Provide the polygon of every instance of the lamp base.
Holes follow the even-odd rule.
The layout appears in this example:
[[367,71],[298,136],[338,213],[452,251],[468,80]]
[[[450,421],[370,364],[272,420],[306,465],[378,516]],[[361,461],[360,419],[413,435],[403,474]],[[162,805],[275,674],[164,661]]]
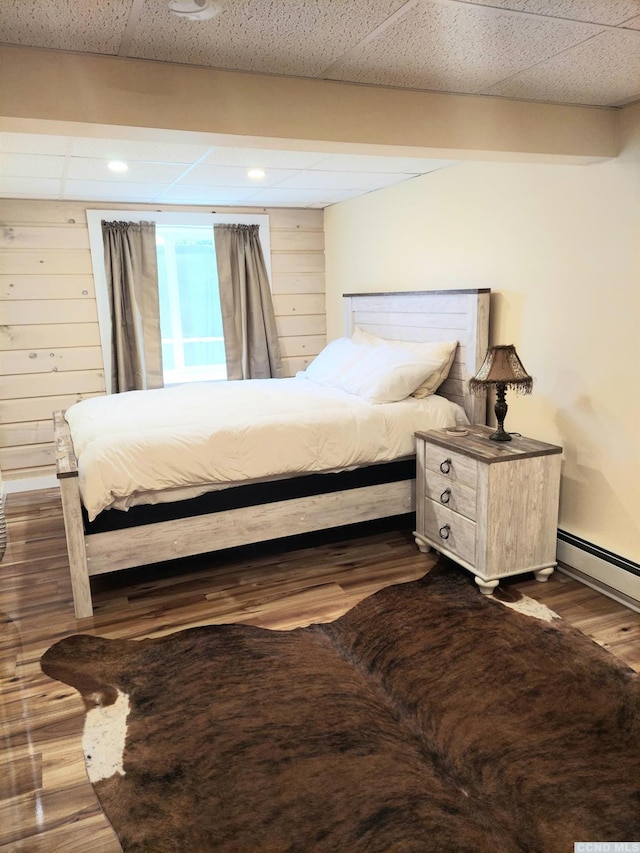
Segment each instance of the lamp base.
[[504,422],[508,408],[506,401],[506,384],[499,382],[496,386],[497,397],[494,409],[498,425],[496,431],[488,437],[495,441],[510,441],[512,436],[504,430]]
[[512,441],[512,436],[503,429],[499,427],[498,430],[489,436],[490,439],[496,441]]

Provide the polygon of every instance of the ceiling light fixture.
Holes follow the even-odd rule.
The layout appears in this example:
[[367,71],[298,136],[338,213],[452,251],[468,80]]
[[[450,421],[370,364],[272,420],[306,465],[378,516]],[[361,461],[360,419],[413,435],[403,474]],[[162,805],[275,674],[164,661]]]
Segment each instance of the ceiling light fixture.
[[253,168],[248,170],[247,175],[251,180],[263,180],[266,174],[264,170],[260,168]]
[[214,0],[169,0],[168,5],[169,11],[174,15],[183,19],[200,21],[210,19],[220,13],[222,5]]
[[115,160],[114,161],[110,161],[107,165],[110,170],[114,172],[121,173],[128,171],[128,165],[123,161],[119,161]]

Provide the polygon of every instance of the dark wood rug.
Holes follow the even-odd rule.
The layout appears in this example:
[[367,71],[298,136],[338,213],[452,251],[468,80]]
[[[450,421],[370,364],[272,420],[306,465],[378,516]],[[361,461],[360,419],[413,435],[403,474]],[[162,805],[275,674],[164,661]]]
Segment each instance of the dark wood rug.
[[[58,642],[42,657],[43,672],[80,690],[89,708],[98,707],[102,719],[128,695],[123,770],[93,784],[125,851],[247,853],[251,851],[452,853],[572,853],[574,841],[627,841],[640,839],[640,678],[595,644],[559,620],[544,623],[480,596],[470,579],[442,569],[418,581],[383,589],[334,622],[285,632],[237,625],[195,628],[154,640],[120,641],[77,635]],[[98,763],[99,742],[87,747],[89,765]]]

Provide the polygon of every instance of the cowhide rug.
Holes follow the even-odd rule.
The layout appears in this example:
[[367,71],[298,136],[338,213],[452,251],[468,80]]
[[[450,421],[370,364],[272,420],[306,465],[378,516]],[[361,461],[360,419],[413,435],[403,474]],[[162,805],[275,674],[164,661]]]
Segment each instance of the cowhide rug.
[[[479,594],[466,576],[438,571],[418,581],[383,589],[332,623],[284,632],[234,624],[191,629],[158,639],[126,642],[79,635],[59,641],[41,659],[44,672],[79,689],[93,713],[108,722],[110,711],[127,736],[121,766],[113,760],[95,789],[125,851],[247,853],[253,851],[441,853],[572,853],[574,841],[637,840],[640,836],[640,678],[561,620],[542,621],[514,611]],[[100,776],[100,745],[93,743],[87,760]]]

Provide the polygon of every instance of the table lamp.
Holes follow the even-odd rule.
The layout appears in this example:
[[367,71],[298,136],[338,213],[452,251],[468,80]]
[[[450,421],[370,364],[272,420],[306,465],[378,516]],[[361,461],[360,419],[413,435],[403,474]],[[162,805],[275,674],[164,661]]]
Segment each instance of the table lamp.
[[533,385],[532,377],[528,375],[517,354],[514,345],[496,345],[489,348],[482,365],[475,376],[469,382],[470,393],[479,394],[484,392],[488,386],[495,386],[497,398],[494,409],[499,428],[489,438],[495,441],[511,441],[511,435],[504,430],[504,422],[508,408],[506,401],[506,388],[513,389],[521,393],[527,394],[531,393]]

